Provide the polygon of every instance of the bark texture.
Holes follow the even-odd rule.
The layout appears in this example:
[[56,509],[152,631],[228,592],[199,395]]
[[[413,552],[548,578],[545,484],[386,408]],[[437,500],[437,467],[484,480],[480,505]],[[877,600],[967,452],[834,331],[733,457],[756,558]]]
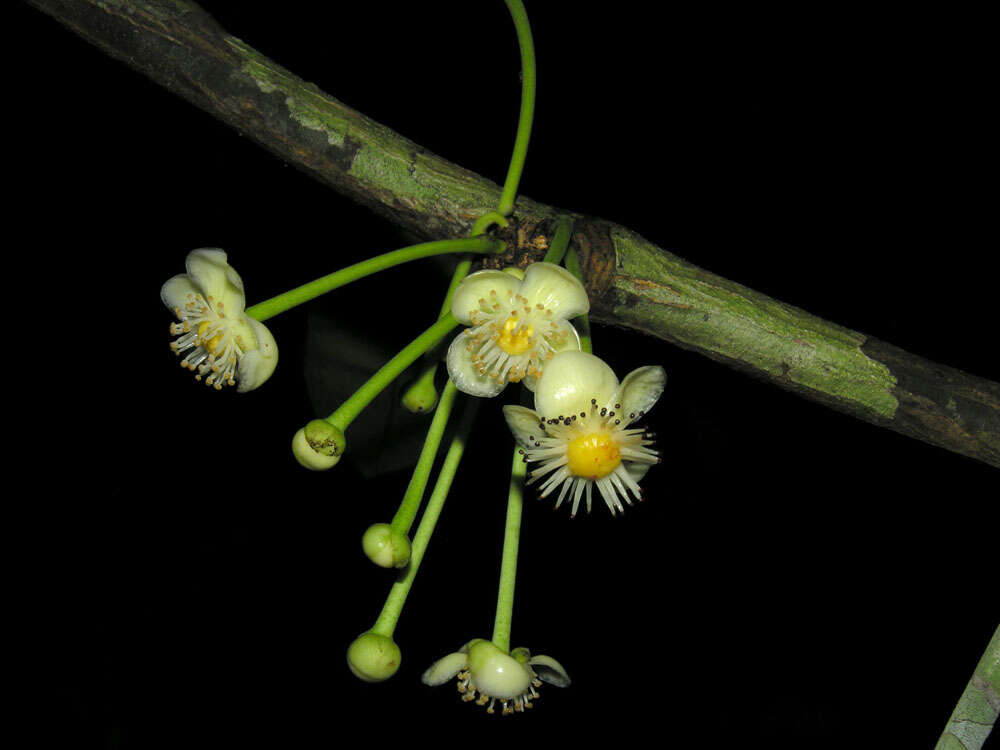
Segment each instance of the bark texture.
[[[1000,385],[918,357],[825,320],[694,266],[619,225],[520,198],[516,202],[516,221],[502,236],[511,247],[506,261],[524,263],[541,255],[560,213],[575,219],[573,243],[579,254],[596,321],[635,329],[702,354],[842,412],[1000,468]],[[350,108],[276,64],[224,30],[196,4],[182,0],[28,0],[34,5],[106,52],[241,132],[283,159],[419,237],[433,239],[465,236],[477,218],[495,208],[501,192],[498,185],[435,155]]]

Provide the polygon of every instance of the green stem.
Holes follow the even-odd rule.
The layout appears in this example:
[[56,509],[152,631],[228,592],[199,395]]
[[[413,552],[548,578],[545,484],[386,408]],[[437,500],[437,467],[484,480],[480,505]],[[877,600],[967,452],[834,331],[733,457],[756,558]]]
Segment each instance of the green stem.
[[934,750],[979,750],[991,732],[997,720],[1000,706],[1000,628],[998,626],[951,716],[947,725]]
[[445,458],[412,542],[410,561],[402,576],[393,585],[380,614],[371,631],[391,638],[411,587],[446,499],[469,437],[480,399],[468,398],[463,415]]
[[522,86],[521,107],[516,138],[512,156],[497,211],[504,216],[509,216],[512,211],[529,143],[533,119],[536,84],[536,72],[533,39],[526,11],[521,0],[505,0],[514,23],[520,49],[522,70]]
[[507,227],[509,223],[503,214],[496,212],[488,212],[478,218],[469,234],[470,237],[475,237],[483,234],[492,226],[496,224],[502,227]]
[[264,321],[278,314],[358,279],[400,264],[421,258],[449,253],[475,253],[496,254],[506,249],[503,242],[486,237],[464,238],[423,243],[403,248],[374,257],[342,269],[252,306],[245,311],[247,315],[260,321]]
[[569,242],[572,236],[573,222],[572,218],[566,215],[560,215],[557,220],[557,224],[555,234],[543,260],[557,265],[561,263],[567,251]]
[[[583,352],[592,353],[592,342],[591,331],[589,321],[589,316],[585,314],[580,316],[573,321],[580,337],[581,348]],[[570,250],[567,255],[565,261],[565,266],[567,270],[582,282],[582,270],[575,250]]]
[[422,449],[402,501],[391,523],[391,529],[408,535],[423,496],[426,485],[453,407],[457,391],[453,382],[449,379],[445,386],[441,397],[437,406]]
[[518,552],[523,502],[523,491],[526,466],[523,456],[516,449],[513,455],[503,549],[496,613],[492,640],[495,645],[506,652],[510,652],[510,637]]
[[458,325],[453,315],[448,313],[414,340],[390,360],[328,417],[326,420],[344,432],[362,410],[404,370],[426,351],[436,344]]

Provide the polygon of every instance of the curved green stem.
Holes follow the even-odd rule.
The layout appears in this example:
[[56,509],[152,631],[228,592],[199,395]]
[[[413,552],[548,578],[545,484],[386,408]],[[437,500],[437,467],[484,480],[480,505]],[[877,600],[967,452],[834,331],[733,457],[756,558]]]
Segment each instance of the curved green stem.
[[278,314],[358,279],[406,262],[435,255],[450,253],[475,253],[496,254],[506,249],[503,242],[486,237],[474,237],[462,239],[445,240],[423,243],[403,248],[374,257],[342,269],[252,306],[245,311],[247,315],[260,321],[264,321]]
[[418,509],[454,403],[457,391],[453,382],[449,379],[445,386],[437,406],[422,449],[402,501],[391,523],[391,529],[408,535]]
[[484,234],[492,225],[499,225],[505,228],[509,223],[505,216],[497,212],[488,212],[476,220],[470,233],[469,237],[475,237]]
[[411,545],[411,557],[405,572],[393,585],[380,614],[371,631],[391,638],[413,582],[448,494],[467,442],[478,407],[479,399],[467,399],[463,415],[445,458]]
[[510,652],[510,637],[523,501],[523,492],[526,467],[524,456],[515,448],[511,472],[499,587],[493,635],[492,640],[495,645],[506,652]]
[[[589,321],[589,316],[585,314],[580,316],[573,321],[580,337],[581,348],[583,352],[592,353],[592,339]],[[567,270],[582,282],[582,270],[575,250],[570,250],[567,255],[565,261],[565,266]]]
[[436,344],[459,324],[449,312],[414,340],[390,360],[328,417],[326,420],[344,432],[358,414],[387,386],[404,370],[426,351]]
[[547,252],[542,261],[553,263],[557,265],[561,263],[567,251],[572,232],[574,222],[572,218],[566,215],[560,215],[557,220],[556,230]]
[[497,211],[504,216],[509,216],[512,211],[529,143],[533,118],[536,86],[536,72],[533,39],[526,11],[521,0],[505,0],[514,23],[520,49],[522,70],[522,90],[520,114],[514,148]]

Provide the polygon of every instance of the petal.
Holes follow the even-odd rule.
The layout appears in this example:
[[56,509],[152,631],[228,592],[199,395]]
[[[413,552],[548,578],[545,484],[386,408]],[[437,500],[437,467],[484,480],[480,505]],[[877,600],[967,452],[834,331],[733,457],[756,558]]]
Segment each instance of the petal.
[[467,654],[461,653],[452,653],[435,662],[424,672],[421,679],[424,684],[431,686],[437,686],[442,684],[454,677],[463,669],[468,665],[468,658]]
[[245,352],[239,361],[238,370],[238,382],[237,391],[242,393],[255,389],[264,383],[272,374],[276,367],[278,359],[278,350],[275,340],[267,327],[256,320],[243,315],[243,322],[249,325],[256,340],[256,348]]
[[581,282],[567,270],[552,263],[538,262],[529,266],[525,272],[525,277],[519,293],[528,299],[530,305],[542,304],[560,318],[568,319],[590,312],[589,298]]
[[199,288],[204,296],[213,298],[213,305],[217,310],[222,310],[227,316],[236,316],[243,312],[245,305],[245,300],[243,283],[239,275],[228,263],[226,251],[216,248],[201,248],[189,253],[185,262],[187,273],[195,286]]
[[200,293],[186,274],[181,274],[173,277],[163,284],[160,295],[161,299],[168,308],[172,310],[177,307],[183,308],[186,303],[195,295]]
[[611,368],[602,360],[594,355],[580,351],[565,351],[557,354],[547,363],[536,385],[535,396],[535,411],[542,417],[552,417],[589,411],[593,398],[602,406],[618,391],[618,380]]
[[665,387],[667,377],[664,369],[659,366],[644,366],[631,371],[622,382],[618,392],[612,402],[621,404],[621,412],[626,415],[636,414],[636,420],[640,412],[648,412],[661,396]]
[[628,461],[624,461],[623,465],[632,479],[637,483],[641,481],[653,464]]
[[506,303],[510,293],[518,293],[522,283],[519,279],[512,275],[499,270],[485,270],[470,274],[459,285],[453,294],[451,309],[452,313],[459,322],[464,325],[473,324],[469,313],[480,308],[479,299],[488,299],[493,291]]
[[575,327],[567,321],[563,320],[552,321],[560,333],[565,334],[561,337],[563,340],[561,344],[552,348],[555,352],[566,351],[579,351],[581,347],[579,335]]
[[[561,343],[551,347],[555,353],[562,351],[577,351],[581,348],[579,335],[575,327],[567,321],[563,320],[556,320],[552,322],[558,332],[563,334],[561,337]],[[534,392],[537,386],[537,378],[527,375],[520,381],[529,391]],[[540,365],[544,369],[545,365],[544,360]]]
[[550,684],[560,687],[566,687],[570,685],[571,681],[566,671],[559,662],[551,657],[544,655],[539,655],[530,659],[529,664],[541,680]]
[[446,359],[449,375],[457,388],[464,393],[479,397],[492,397],[497,395],[506,387],[506,382],[499,382],[492,378],[480,374],[471,362],[471,355],[467,347],[467,338],[461,333],[454,338],[449,348]]
[[504,416],[516,442],[523,448],[528,448],[533,446],[532,438],[544,434],[540,427],[541,418],[533,411],[525,407],[516,405],[508,405],[503,407]]

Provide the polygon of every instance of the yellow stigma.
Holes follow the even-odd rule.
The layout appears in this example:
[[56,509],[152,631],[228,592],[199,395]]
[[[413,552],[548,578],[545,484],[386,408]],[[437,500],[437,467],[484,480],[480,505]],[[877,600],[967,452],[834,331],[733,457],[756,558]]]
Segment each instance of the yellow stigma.
[[505,322],[496,343],[509,355],[521,355],[532,347],[531,341],[534,333],[533,326],[526,326],[518,330],[519,323],[517,315],[511,315]]
[[568,468],[574,475],[596,480],[606,477],[616,469],[621,463],[620,453],[616,442],[606,432],[595,432],[572,439],[567,448]]
[[210,325],[209,321],[204,321],[199,324],[197,331],[198,334],[201,339],[201,345],[210,352],[214,354],[217,353],[217,349],[222,339],[222,332],[218,333],[210,339],[206,340],[205,337],[205,331]]

